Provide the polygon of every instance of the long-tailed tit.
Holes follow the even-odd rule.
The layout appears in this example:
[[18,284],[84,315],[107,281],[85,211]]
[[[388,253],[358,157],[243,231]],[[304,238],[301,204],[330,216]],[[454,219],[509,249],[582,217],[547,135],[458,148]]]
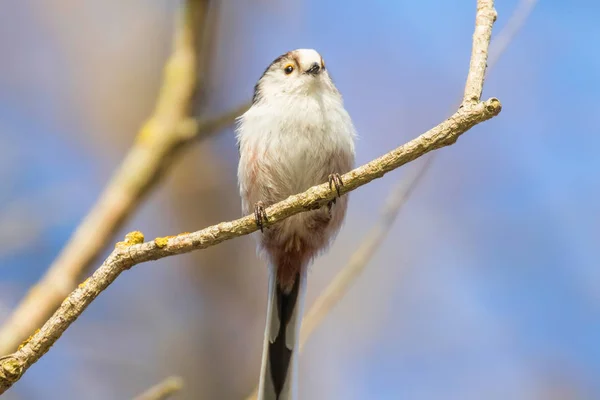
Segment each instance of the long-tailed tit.
[[[344,107],[341,95],[333,84],[320,54],[313,49],[299,49],[284,54],[273,61],[256,84],[252,107],[239,118],[237,132],[240,155],[238,176],[244,214],[254,212],[257,224],[263,232],[259,240],[259,248],[266,256],[269,266],[269,287],[267,317],[263,348],[259,393],[259,400],[287,400],[296,399],[299,337],[308,267],[314,257],[326,249],[340,228],[347,209],[347,196],[339,197],[339,188],[343,183],[339,176],[352,169],[354,162],[354,145],[355,131],[350,117]],[[265,208],[290,196],[327,181],[338,190],[338,198],[324,208],[298,214],[263,230],[263,223],[268,217],[265,213]]]

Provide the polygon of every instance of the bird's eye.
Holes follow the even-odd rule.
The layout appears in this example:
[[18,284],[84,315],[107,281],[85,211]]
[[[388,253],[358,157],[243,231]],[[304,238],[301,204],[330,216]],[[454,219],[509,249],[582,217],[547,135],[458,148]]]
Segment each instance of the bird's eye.
[[294,70],[294,66],[291,64],[287,64],[284,69],[285,74],[287,75],[291,74]]

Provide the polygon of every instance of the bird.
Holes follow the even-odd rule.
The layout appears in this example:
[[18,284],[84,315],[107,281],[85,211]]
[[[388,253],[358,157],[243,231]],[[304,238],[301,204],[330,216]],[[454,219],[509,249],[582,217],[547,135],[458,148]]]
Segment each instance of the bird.
[[[298,395],[298,357],[300,330],[306,291],[308,269],[314,259],[328,248],[340,230],[347,211],[348,196],[339,196],[344,183],[341,176],[354,168],[356,130],[343,102],[342,96],[334,84],[322,56],[315,49],[296,49],[279,56],[267,67],[255,86],[251,107],[236,120],[236,136],[239,153],[238,180],[243,212],[247,215],[254,213],[255,222],[262,233],[258,234],[258,253],[267,260],[269,281],[267,313],[258,392],[258,400],[295,400]],[[331,190],[337,192],[333,200],[321,208],[294,215],[282,221],[268,226],[267,207],[319,184],[328,183]]]

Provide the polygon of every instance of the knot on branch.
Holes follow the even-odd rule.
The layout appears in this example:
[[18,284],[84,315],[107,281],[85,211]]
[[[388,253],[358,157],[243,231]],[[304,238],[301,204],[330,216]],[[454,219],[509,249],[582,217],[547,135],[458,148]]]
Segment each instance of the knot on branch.
[[502,109],[502,105],[500,101],[496,98],[491,98],[489,99],[483,103],[485,107],[486,113],[487,113],[491,116],[490,117],[498,115],[501,111]]
[[6,383],[11,384],[17,381],[21,376],[24,370],[23,363],[18,360],[17,358],[12,355],[11,355],[0,358],[0,386],[6,385]]

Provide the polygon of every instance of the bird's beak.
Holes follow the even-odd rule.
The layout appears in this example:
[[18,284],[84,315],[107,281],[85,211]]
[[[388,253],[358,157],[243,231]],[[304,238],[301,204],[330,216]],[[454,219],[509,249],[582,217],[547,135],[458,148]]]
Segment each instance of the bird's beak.
[[316,62],[315,61],[307,71],[306,69],[306,73],[312,75],[316,76],[317,75],[321,72],[321,68],[319,64]]

